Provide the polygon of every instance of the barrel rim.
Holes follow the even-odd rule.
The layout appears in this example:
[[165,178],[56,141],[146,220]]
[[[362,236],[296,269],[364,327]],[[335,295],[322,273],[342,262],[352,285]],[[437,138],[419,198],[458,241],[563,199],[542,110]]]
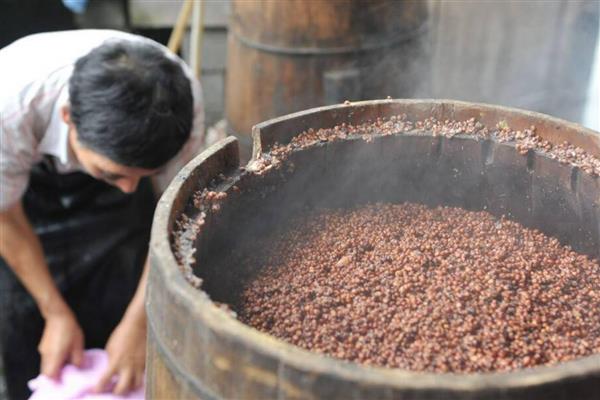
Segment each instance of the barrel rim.
[[260,136],[262,131],[277,124],[296,119],[313,116],[320,113],[351,111],[356,108],[365,107],[388,106],[395,105],[407,107],[428,107],[432,115],[437,114],[438,119],[455,119],[455,113],[468,110],[484,112],[501,115],[507,119],[525,118],[532,121],[532,125],[539,123],[551,124],[558,130],[563,130],[562,134],[568,136],[581,136],[595,143],[596,149],[586,149],[600,159],[600,132],[595,131],[580,124],[538,112],[487,103],[470,102],[448,99],[389,99],[360,101],[317,107],[270,119],[257,124],[252,127],[252,135],[254,143],[253,156],[256,156],[261,149]]
[[[279,362],[305,372],[333,374],[340,378],[367,385],[379,385],[397,389],[417,389],[467,391],[476,391],[496,389],[512,389],[536,386],[593,375],[600,376],[600,353],[581,358],[556,364],[504,372],[473,373],[469,374],[420,372],[363,365],[333,358],[300,348],[261,332],[242,323],[214,305],[206,292],[194,288],[183,276],[172,251],[170,237],[173,213],[181,210],[175,210],[176,199],[188,176],[210,156],[237,140],[229,136],[203,152],[187,164],[176,176],[162,195],[155,213],[150,244],[151,265],[160,272],[160,282],[165,289],[177,294],[183,307],[192,315],[210,329]],[[398,104],[410,107],[416,105],[437,107],[451,106],[470,107],[477,109],[493,110],[508,117],[515,116],[544,120],[557,125],[558,129],[573,130],[573,134],[594,135],[593,142],[600,144],[598,133],[581,125],[543,114],[519,109],[486,104],[447,100],[418,100],[389,99],[383,100],[366,101],[314,108],[269,120],[256,125],[253,129],[253,138],[260,141],[261,130],[276,123],[334,110],[351,110],[357,106]],[[148,318],[152,317],[151,299],[146,299]]]

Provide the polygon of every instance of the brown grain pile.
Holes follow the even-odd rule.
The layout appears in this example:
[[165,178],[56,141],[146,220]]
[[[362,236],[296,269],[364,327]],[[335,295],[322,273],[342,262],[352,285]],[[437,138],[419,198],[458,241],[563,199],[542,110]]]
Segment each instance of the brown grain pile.
[[432,209],[415,204],[392,205],[376,204],[353,210],[335,210],[313,215],[300,221],[284,235],[269,239],[267,254],[262,258],[244,258],[245,265],[265,265],[260,274],[248,282],[237,310],[242,321],[260,330],[307,349],[339,358],[372,365],[436,372],[470,372],[503,371],[568,360],[600,352],[600,264],[561,245],[557,240],[508,220],[495,218],[490,213],[443,207]]

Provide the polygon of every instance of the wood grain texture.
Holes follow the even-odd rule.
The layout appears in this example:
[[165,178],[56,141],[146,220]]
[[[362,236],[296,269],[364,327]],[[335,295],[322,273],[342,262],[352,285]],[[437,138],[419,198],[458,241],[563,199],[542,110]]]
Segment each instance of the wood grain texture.
[[[367,98],[408,97],[413,95],[419,80],[415,78],[423,66],[422,41],[427,21],[427,2],[409,0],[399,1],[389,0],[353,1],[343,0],[322,0],[254,1],[240,0],[232,2],[232,14],[228,43],[228,69],[226,87],[226,117],[233,133],[248,136],[253,125],[266,119],[315,106]],[[336,97],[324,90],[325,75],[333,73],[351,77],[351,84],[361,83],[353,93],[356,98],[343,98],[344,90]],[[343,74],[351,70],[354,74]]]

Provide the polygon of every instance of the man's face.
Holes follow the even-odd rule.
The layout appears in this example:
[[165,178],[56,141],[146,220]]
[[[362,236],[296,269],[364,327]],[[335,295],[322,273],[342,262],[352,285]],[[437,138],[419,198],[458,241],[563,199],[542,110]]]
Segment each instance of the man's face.
[[118,188],[125,193],[131,193],[135,192],[140,180],[145,177],[153,175],[157,173],[159,169],[146,169],[126,166],[115,162],[104,156],[86,147],[78,141],[76,128],[70,120],[67,109],[67,116],[63,110],[63,118],[69,126],[69,141],[70,147],[78,161],[87,173],[88,173],[96,179],[104,181]]

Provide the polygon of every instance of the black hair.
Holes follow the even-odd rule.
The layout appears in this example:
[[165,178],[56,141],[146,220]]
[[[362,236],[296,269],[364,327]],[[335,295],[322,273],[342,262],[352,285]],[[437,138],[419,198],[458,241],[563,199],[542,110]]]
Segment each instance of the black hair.
[[76,62],[69,84],[70,114],[78,134],[78,140],[85,146],[122,165],[149,169],[161,167],[177,154],[189,137],[193,119],[193,99],[190,82],[180,65],[171,59],[159,48],[151,44],[126,41],[109,41],[94,49]]

